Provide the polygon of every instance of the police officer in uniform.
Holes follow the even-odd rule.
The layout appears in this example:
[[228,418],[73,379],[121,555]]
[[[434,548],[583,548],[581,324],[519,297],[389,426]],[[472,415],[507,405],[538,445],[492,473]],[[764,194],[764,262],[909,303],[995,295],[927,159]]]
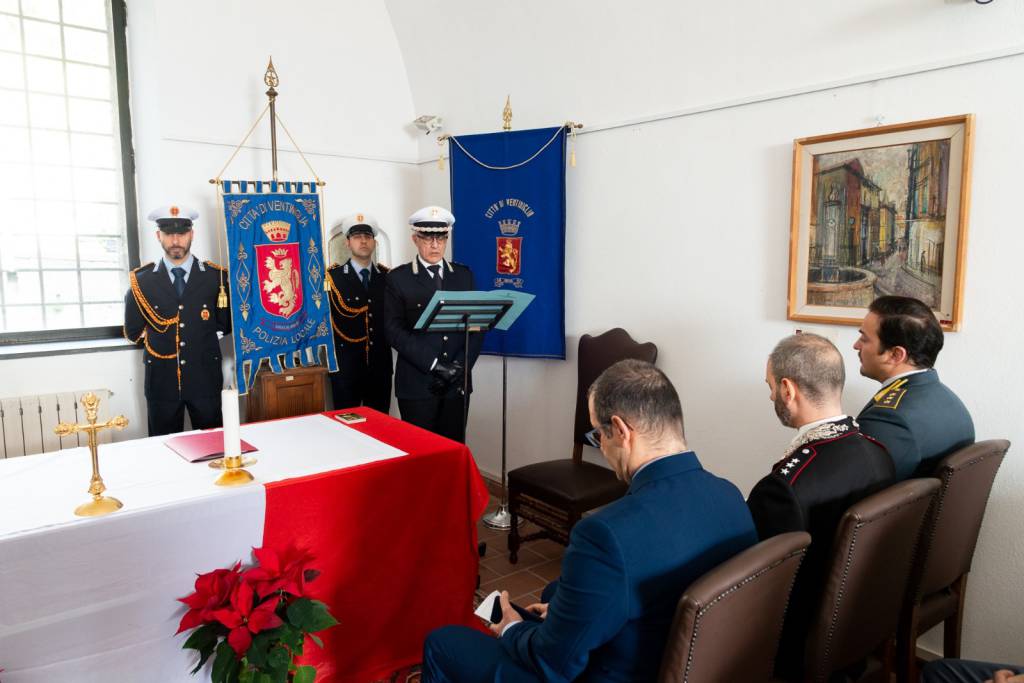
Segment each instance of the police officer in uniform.
[[859,338],[854,345],[861,363],[861,374],[882,383],[882,387],[867,404],[857,418],[863,432],[884,444],[895,461],[897,482],[908,478],[930,476],[940,459],[974,442],[975,432],[971,416],[959,397],[941,382],[933,365],[944,343],[943,332],[932,310],[920,300],[899,296],[883,296],[873,301],[861,326]]
[[144,347],[145,377],[145,393],[148,411],[148,431],[150,436],[181,432],[184,427],[184,412],[187,407],[193,428],[204,429],[219,427],[222,423],[220,393],[223,383],[219,337],[230,332],[230,308],[218,306],[222,267],[210,261],[200,261],[190,251],[193,235],[192,226],[198,215],[197,211],[177,206],[167,206],[154,210],[147,218],[157,224],[156,236],[165,253],[158,262],[144,265],[129,273],[130,290],[126,293],[124,335],[129,341]]
[[384,310],[387,267],[373,262],[372,258],[376,243],[375,238],[379,231],[375,220],[367,214],[360,213],[347,216],[341,223],[352,257],[342,265],[333,264],[328,270],[332,285],[330,298],[332,322],[339,371],[330,375],[334,408],[344,408],[365,405],[387,414],[390,408],[393,366],[391,350],[384,335]]
[[842,413],[841,398],[845,377],[843,357],[831,342],[815,334],[795,334],[780,341],[768,359],[766,374],[777,416],[784,425],[799,430],[770,474],[756,484],[747,500],[760,540],[785,532],[806,531],[813,538],[796,578],[785,618],[776,664],[776,672],[785,677],[799,677],[803,662],[804,644],[811,619],[824,588],[826,569],[836,528],[847,507],[890,484],[894,480],[895,466],[884,447],[861,433],[855,420]]
[[[386,335],[398,354],[395,372],[395,392],[403,420],[460,442],[465,442],[463,419],[463,373],[470,373],[482,347],[482,334],[471,334],[468,355],[463,334],[458,332],[426,332],[413,329],[436,290],[463,291],[475,289],[473,274],[468,267],[443,259],[455,218],[448,210],[437,206],[428,206],[414,213],[409,220],[417,253],[412,261],[392,269],[387,277],[386,314]],[[473,388],[470,377],[469,392]]]

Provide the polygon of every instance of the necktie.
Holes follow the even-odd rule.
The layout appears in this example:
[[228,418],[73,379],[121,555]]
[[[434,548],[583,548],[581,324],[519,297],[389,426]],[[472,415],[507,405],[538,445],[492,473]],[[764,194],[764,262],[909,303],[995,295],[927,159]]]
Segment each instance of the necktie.
[[171,269],[171,271],[174,277],[174,286],[180,300],[183,295],[185,289],[186,283],[184,276],[185,272],[183,268],[179,267],[175,267]]
[[360,270],[360,277],[364,288],[368,289],[369,285],[369,278],[370,276],[369,271],[366,267]]
[[432,278],[435,288],[436,289],[441,290],[442,280],[440,270],[441,266],[438,264],[434,265],[428,266],[428,270],[432,273]]

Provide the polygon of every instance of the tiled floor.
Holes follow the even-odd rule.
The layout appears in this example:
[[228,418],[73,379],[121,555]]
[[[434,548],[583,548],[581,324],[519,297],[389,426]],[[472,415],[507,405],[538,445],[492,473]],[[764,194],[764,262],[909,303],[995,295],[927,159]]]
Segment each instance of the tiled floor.
[[[540,600],[540,593],[547,584],[559,576],[564,547],[550,540],[532,541],[520,547],[518,562],[514,565],[510,563],[507,542],[508,532],[489,529],[479,520],[478,525],[479,541],[487,543],[487,551],[480,561],[480,595],[485,596],[495,590],[508,590],[512,601],[523,607]],[[537,530],[532,524],[524,524],[520,529],[520,534],[524,535]],[[500,502],[493,494],[486,512],[496,510]]]

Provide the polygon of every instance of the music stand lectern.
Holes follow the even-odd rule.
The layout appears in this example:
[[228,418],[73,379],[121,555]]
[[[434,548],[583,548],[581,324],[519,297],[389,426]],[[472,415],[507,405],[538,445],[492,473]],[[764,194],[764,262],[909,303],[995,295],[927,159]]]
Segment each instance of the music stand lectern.
[[470,374],[469,341],[471,333],[483,333],[496,328],[515,301],[499,292],[468,291],[450,292],[439,290],[430,301],[415,328],[421,330],[432,332],[464,332],[465,366],[463,376],[463,411],[462,438],[465,443],[468,418],[468,382]]

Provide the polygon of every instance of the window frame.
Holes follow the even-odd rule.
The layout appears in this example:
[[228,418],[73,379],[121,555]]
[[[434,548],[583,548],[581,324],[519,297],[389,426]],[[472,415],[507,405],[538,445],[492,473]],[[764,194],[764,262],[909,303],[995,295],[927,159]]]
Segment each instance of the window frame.
[[[132,136],[127,46],[127,19],[126,0],[109,0],[111,11],[111,36],[113,44],[116,97],[117,128],[120,140],[121,168],[126,228],[125,237],[129,271],[140,266],[139,226],[135,178],[135,159]],[[92,326],[87,327],[46,330],[29,330],[9,332],[0,332],[0,346],[54,342],[62,342],[117,338],[122,336],[122,326]]]

